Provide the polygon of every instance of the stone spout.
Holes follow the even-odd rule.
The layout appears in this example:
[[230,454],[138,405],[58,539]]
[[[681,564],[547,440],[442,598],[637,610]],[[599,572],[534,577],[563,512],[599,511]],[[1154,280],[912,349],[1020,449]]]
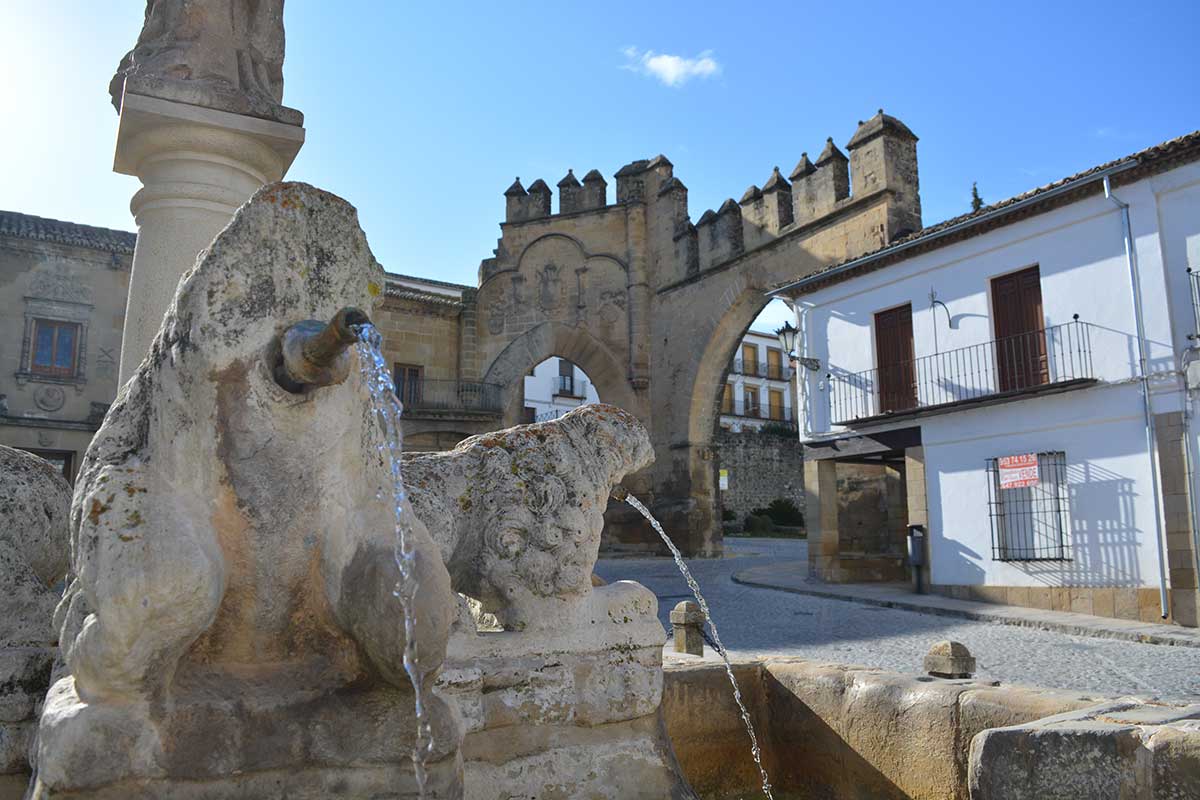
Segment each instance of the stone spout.
[[285,331],[280,342],[280,358],[275,369],[275,379],[283,388],[298,393],[308,386],[327,386],[342,382],[349,375],[350,363],[346,350],[358,339],[354,327],[371,322],[366,314],[357,308],[345,307],[338,311],[327,324],[318,320],[305,320],[294,324]]
[[625,502],[629,495],[628,489],[619,484],[612,488],[610,494],[610,498],[619,502]]

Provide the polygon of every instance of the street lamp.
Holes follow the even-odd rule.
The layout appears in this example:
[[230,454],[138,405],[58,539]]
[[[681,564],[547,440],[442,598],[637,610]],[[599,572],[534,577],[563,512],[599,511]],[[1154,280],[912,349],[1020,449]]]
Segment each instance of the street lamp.
[[784,325],[776,330],[776,334],[783,349],[787,354],[790,361],[799,363],[806,368],[812,371],[817,371],[821,368],[819,360],[811,358],[800,358],[796,351],[796,346],[799,330],[786,320]]

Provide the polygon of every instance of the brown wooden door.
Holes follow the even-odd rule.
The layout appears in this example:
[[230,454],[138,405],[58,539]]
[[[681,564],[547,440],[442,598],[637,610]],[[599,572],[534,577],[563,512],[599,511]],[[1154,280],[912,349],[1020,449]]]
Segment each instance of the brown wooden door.
[[876,353],[879,377],[879,413],[886,413],[915,408],[917,403],[911,304],[875,314]]
[[1018,272],[992,279],[993,310],[995,319],[997,376],[999,391],[1013,391],[1049,383],[1049,374],[1039,269],[1035,266]]

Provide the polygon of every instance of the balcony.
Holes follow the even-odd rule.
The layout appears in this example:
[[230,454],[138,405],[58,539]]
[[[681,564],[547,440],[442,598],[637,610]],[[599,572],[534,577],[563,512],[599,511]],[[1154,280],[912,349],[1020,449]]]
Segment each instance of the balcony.
[[577,380],[574,376],[558,375],[556,387],[554,394],[558,396],[581,399],[585,397],[588,383],[586,380]]
[[731,373],[752,377],[758,377],[773,380],[788,381],[792,376],[791,367],[782,364],[778,365],[762,362],[739,359],[735,359],[731,366]]
[[405,414],[424,412],[457,412],[497,414],[502,413],[502,387],[497,384],[463,381],[452,379],[428,379],[422,378],[397,388],[397,394],[404,406]]
[[919,416],[940,410],[1002,401],[1031,394],[1054,392],[1094,383],[1091,352],[1091,325],[1077,321],[927,356],[857,373],[829,373],[830,416],[835,425],[846,425]]

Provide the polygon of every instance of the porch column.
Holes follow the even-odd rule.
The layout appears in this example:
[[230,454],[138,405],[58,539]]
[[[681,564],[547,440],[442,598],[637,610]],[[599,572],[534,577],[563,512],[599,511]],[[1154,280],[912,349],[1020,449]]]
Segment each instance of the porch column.
[[838,498],[836,462],[831,459],[822,460],[806,459],[804,463],[809,570],[809,576],[831,582],[837,580],[839,569],[839,502]]

